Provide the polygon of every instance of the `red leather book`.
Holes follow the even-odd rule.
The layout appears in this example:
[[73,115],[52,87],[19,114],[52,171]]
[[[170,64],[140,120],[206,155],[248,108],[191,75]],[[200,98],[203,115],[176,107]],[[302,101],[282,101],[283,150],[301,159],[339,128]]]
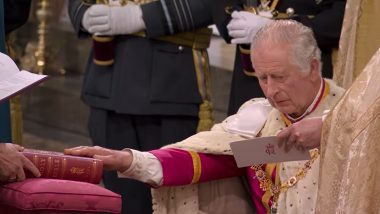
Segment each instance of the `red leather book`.
[[[35,164],[41,173],[41,178],[50,178],[66,180],[70,180],[79,181],[97,184],[100,182],[102,176],[103,170],[103,162],[100,160],[92,158],[66,155],[62,153],[58,152],[37,150],[25,149],[22,153],[30,160]],[[26,177],[34,177],[30,172],[26,172]]]

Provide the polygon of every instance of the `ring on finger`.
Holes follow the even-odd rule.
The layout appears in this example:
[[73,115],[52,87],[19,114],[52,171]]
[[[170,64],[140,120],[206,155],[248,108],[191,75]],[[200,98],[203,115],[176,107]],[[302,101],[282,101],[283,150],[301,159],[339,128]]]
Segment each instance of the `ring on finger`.
[[13,176],[9,178],[8,181],[13,182],[17,180],[17,177],[15,176]]

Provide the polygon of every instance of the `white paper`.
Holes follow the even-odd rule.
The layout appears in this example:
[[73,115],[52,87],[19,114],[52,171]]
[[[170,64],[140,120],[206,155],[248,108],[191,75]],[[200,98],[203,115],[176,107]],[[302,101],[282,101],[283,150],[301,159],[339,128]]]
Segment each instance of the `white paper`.
[[44,80],[48,76],[44,75],[35,74],[27,71],[20,71],[17,66],[12,59],[8,56],[4,54],[0,53],[0,102],[15,95],[21,91],[27,88]]
[[230,145],[231,148],[238,167],[246,167],[255,164],[274,163],[290,161],[306,160],[310,160],[310,154],[308,150],[304,151],[298,150],[294,147],[286,152],[284,146],[280,148],[277,141],[275,135],[270,137],[261,137],[247,140],[232,142]]

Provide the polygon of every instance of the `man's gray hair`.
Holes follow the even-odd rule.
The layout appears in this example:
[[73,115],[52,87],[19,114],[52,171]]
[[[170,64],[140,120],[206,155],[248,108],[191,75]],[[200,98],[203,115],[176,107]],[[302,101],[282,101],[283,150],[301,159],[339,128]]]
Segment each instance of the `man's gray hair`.
[[321,52],[314,37],[312,30],[298,22],[291,20],[277,20],[266,26],[260,29],[256,35],[251,45],[251,48],[254,52],[257,45],[264,45],[268,47],[268,51],[270,51],[270,48],[277,45],[282,45],[286,44],[289,45],[291,53],[289,59],[290,63],[297,66],[304,72],[310,71],[310,63],[313,58],[318,59],[316,60],[321,61]]

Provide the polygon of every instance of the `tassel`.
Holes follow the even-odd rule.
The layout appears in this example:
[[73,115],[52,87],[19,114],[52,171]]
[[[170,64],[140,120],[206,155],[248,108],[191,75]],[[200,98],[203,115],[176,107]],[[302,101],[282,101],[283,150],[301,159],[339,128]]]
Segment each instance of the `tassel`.
[[206,131],[210,130],[214,124],[213,113],[212,115],[213,106],[211,102],[207,100],[206,100],[200,105],[199,112],[199,121],[197,129],[197,132]]

